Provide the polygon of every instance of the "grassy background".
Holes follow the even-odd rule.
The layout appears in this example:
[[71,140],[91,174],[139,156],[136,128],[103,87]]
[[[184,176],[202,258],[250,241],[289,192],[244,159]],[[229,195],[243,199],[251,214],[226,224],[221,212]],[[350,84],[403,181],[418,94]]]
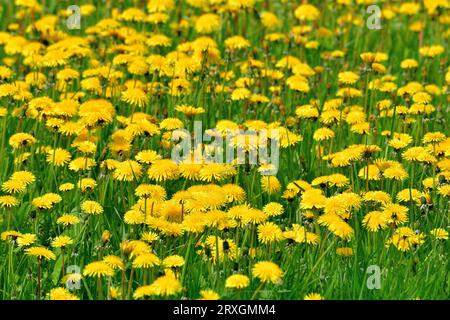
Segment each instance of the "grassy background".
[[[222,66],[213,66],[202,71],[203,82],[192,80],[192,94],[175,99],[169,95],[151,99],[145,111],[161,120],[169,115],[186,119],[173,108],[182,103],[202,106],[208,111],[195,119],[202,120],[204,128],[213,127],[220,119],[229,119],[241,123],[248,119],[284,122],[288,116],[293,116],[295,107],[316,98],[323,102],[334,97],[338,87],[337,76],[340,70],[359,71],[361,66],[360,53],[370,51],[382,51],[389,54],[389,59],[385,64],[399,87],[412,80],[424,84],[433,83],[441,87],[445,84],[446,59],[425,59],[419,56],[420,35],[408,29],[408,22],[424,20],[423,45],[440,44],[448,47],[443,34],[446,27],[429,17],[424,10],[410,18],[400,15],[389,21],[382,20],[382,31],[368,30],[365,26],[366,13],[364,5],[338,6],[332,1],[309,1],[321,9],[321,17],[313,25],[342,29],[337,20],[339,16],[350,12],[364,20],[360,26],[346,24],[346,32],[338,36],[319,38],[314,30],[310,36],[320,42],[319,50],[308,50],[292,43],[272,43],[266,51],[261,45],[265,32],[255,12],[242,13],[236,18],[223,13],[221,30],[211,36],[218,44],[225,62]],[[449,295],[449,241],[439,243],[428,239],[418,250],[402,253],[391,247],[385,249],[384,244],[392,231],[388,229],[373,234],[362,228],[361,221],[369,209],[363,205],[349,222],[355,231],[355,238],[347,244],[320,228],[321,243],[317,246],[279,242],[271,250],[260,242],[261,254],[257,259],[275,261],[285,272],[282,285],[265,285],[258,298],[283,299],[302,299],[306,293],[317,292],[328,299],[447,299]],[[55,145],[76,152],[71,146],[71,139],[57,135],[35,120],[9,116],[0,119],[2,130],[3,161],[0,165],[0,182],[4,181],[16,170],[30,170],[38,177],[21,197],[21,204],[13,210],[15,229],[21,232],[32,232],[38,234],[38,243],[48,247],[52,238],[63,233],[72,236],[76,243],[67,250],[67,264],[83,266],[107,253],[118,254],[120,241],[125,237],[131,239],[138,237],[140,230],[123,223],[123,215],[137,200],[133,192],[137,184],[114,181],[97,167],[85,174],[97,180],[98,187],[87,195],[76,189],[63,195],[63,201],[47,212],[39,213],[37,220],[30,200],[47,192],[56,192],[62,182],[76,182],[81,177],[66,168],[54,168],[45,162],[45,155],[33,153],[38,146]],[[227,94],[212,95],[206,92],[207,85],[224,83],[216,71],[233,70],[237,76],[243,76],[237,64],[250,56],[265,62],[271,70],[277,60],[288,54],[296,56],[313,66],[322,66],[325,71],[310,81],[311,91],[305,95],[286,89],[280,93],[285,112],[272,103],[243,113],[243,103],[232,101]],[[372,132],[367,137],[350,132],[349,126],[344,122],[332,128],[342,133],[333,142],[333,151],[338,151],[352,144],[367,143],[380,145],[388,159],[400,160],[407,171],[411,173],[411,165],[389,148],[380,131],[393,129],[397,132],[406,132],[416,138],[412,145],[422,145],[419,132],[440,131],[448,134],[448,105],[444,94],[433,98],[437,111],[410,125],[405,125],[401,118],[378,118],[375,102],[391,98],[394,104],[403,104],[402,97],[369,89],[365,97],[351,99],[351,104],[359,104],[372,111],[376,118]],[[294,179],[310,181],[318,176],[339,172],[349,177],[366,164],[359,161],[354,168],[331,168],[314,156],[315,143],[311,135],[322,123],[316,121],[297,124],[292,130],[305,136],[303,142],[282,152],[277,176],[284,187]],[[224,288],[225,279],[234,271],[250,274],[249,269],[254,261],[243,255],[239,261],[214,264],[204,261],[200,255],[190,255],[184,293],[176,297],[197,298],[199,290],[210,287],[224,298],[250,298],[259,284],[257,280],[252,280],[250,287],[238,293]],[[3,240],[0,244],[0,297],[4,299],[33,299],[35,293],[36,261]],[[270,201],[281,201],[287,213],[273,221],[282,226],[300,222],[299,198],[291,203],[281,199],[281,194],[269,196],[263,193],[259,183],[251,183],[258,174],[253,166],[248,172],[241,166],[236,182],[247,191],[249,203],[258,209]],[[414,205],[407,225],[425,232],[437,227],[448,227],[448,200],[434,194],[431,201],[435,204],[427,214]],[[56,224],[56,217],[65,212],[80,213],[80,201],[93,198],[104,206],[106,212],[65,232]],[[144,7],[137,1],[107,1],[110,5],[98,2],[96,11],[91,17],[82,17],[82,30],[67,30],[61,18],[59,26],[62,31],[74,36],[85,36],[85,29],[101,19],[110,17],[110,8],[124,9],[133,6]],[[27,164],[13,166],[14,152],[7,143],[9,136],[20,131],[32,133],[40,142],[31,148],[32,155]],[[299,1],[268,1],[271,10],[281,18],[282,24],[278,31],[287,32],[298,23],[293,14]],[[410,186],[422,191],[422,178],[433,176],[430,167],[418,166],[412,178],[382,186],[394,198],[396,192]],[[174,253],[185,256],[189,234],[174,239],[164,238],[153,247],[160,258]],[[13,1],[1,0],[0,25],[3,32],[10,23],[19,22],[19,34],[33,21],[31,16],[16,21]],[[223,39],[236,34],[244,36],[252,43],[252,49],[230,57],[224,52]],[[56,261],[44,262],[43,293],[57,286],[60,279],[61,255]],[[174,49],[177,43],[198,37],[193,28],[177,37],[166,22],[158,31],[172,37],[173,46],[159,51],[164,55]],[[369,290],[366,285],[367,277],[366,268],[371,265],[377,265],[382,269],[381,290]],[[99,158],[109,141],[109,136],[120,127],[116,120],[112,124],[101,129],[95,158]],[[87,278],[75,293],[82,298],[96,298],[96,282]],[[177,16],[200,15],[202,10],[191,8],[183,1],[170,16],[173,22]],[[52,14],[65,9],[72,2],[46,0],[45,13]],[[404,58],[414,58],[421,62],[417,72],[408,74],[399,67]],[[344,58],[330,61],[322,60],[320,52],[344,49],[347,53]],[[103,38],[92,43],[94,54],[114,44],[117,39]],[[118,96],[111,99],[119,115],[129,115],[131,110]],[[101,233],[107,228],[113,235],[109,248],[99,251]],[[58,93],[52,85],[41,91],[32,91],[35,97],[45,95],[57,99]],[[341,246],[351,246],[355,252],[352,257],[337,256],[335,249]],[[29,70],[20,63],[14,63],[15,79],[22,79]],[[208,229],[201,237],[218,234],[223,238],[234,238],[236,230],[226,233]],[[0,103],[10,111],[23,104],[3,97]],[[270,97],[269,84],[264,78],[255,90]],[[169,195],[180,190],[180,181],[164,183]],[[123,23],[143,32],[155,31],[151,25]],[[350,188],[357,193],[365,190],[365,182],[357,179]],[[87,68],[87,60],[72,61],[71,67],[81,71]],[[137,271],[133,288],[142,284],[143,274]],[[111,63],[114,54],[106,54],[99,59],[105,64]],[[381,182],[369,182],[369,190],[381,190]],[[366,93],[366,83],[363,75],[357,85]],[[134,152],[143,148],[144,140],[134,143]],[[49,68],[44,71],[50,79],[58,70]],[[261,13],[264,4],[257,1],[256,10]],[[38,40],[37,35],[27,34],[28,40]],[[150,76],[140,76],[143,82],[151,81]],[[239,229],[240,235],[248,234],[249,229]],[[119,286],[120,273],[112,280]],[[150,142],[156,149],[159,137]],[[157,150],[168,157],[170,150]],[[0,47],[0,59],[6,56]],[[72,90],[81,90],[78,82]],[[96,97],[87,93],[85,100]],[[148,180],[145,174],[139,183]],[[114,157],[108,150],[106,158]],[[0,230],[6,231],[4,221]],[[326,190],[329,197],[334,190]],[[128,73],[123,82],[131,77]],[[186,187],[195,183],[187,182]]]

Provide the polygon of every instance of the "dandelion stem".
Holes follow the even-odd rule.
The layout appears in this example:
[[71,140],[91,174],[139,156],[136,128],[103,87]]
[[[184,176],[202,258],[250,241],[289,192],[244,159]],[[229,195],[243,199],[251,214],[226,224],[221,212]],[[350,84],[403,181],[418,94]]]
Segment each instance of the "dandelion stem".
[[[183,285],[184,281],[186,272],[186,270],[188,264],[191,247],[192,246],[193,236],[194,235],[190,234],[187,246],[187,250],[185,256],[185,263],[183,266],[181,278],[181,282]],[[219,258],[218,256],[217,258]]]
[[41,266],[42,258],[39,257],[38,259],[38,263],[37,280],[37,300],[41,300]]
[[134,269],[131,269],[130,277],[129,281],[128,286],[127,298],[129,299],[131,294],[132,288],[133,279]]
[[101,279],[100,275],[97,279],[97,294],[98,300],[103,300],[102,295],[102,286]]
[[261,282],[261,283],[255,291],[252,296],[250,300],[254,300],[257,296],[258,292],[259,293],[263,287],[265,283],[266,282]]

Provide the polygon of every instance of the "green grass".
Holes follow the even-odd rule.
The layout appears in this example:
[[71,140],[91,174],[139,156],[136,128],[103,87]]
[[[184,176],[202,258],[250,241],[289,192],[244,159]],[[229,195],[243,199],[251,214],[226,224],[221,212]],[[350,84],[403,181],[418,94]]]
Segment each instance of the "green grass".
[[[411,106],[410,102],[397,94],[368,89],[368,83],[384,75],[364,71],[360,53],[384,51],[390,58],[382,63],[398,88],[413,80],[425,85],[434,84],[444,89],[448,64],[448,52],[431,59],[419,55],[420,45],[440,45],[448,49],[448,26],[428,15],[422,4],[420,12],[410,17],[398,14],[391,20],[382,20],[382,30],[368,30],[365,25],[366,16],[364,5],[338,6],[332,1],[310,1],[322,12],[318,21],[304,23],[312,27],[307,39],[320,42],[318,50],[308,49],[291,41],[261,45],[268,31],[261,24],[257,14],[268,9],[280,18],[281,25],[272,31],[288,34],[292,27],[299,24],[293,13],[300,1],[257,1],[255,9],[235,15],[221,13],[221,29],[209,36],[217,42],[222,62],[205,65],[187,78],[191,83],[191,92],[181,97],[148,95],[149,101],[144,108],[135,110],[154,116],[158,122],[168,117],[178,117],[189,127],[191,120],[175,110],[176,105],[187,104],[205,108],[206,112],[194,118],[202,121],[204,129],[214,127],[220,119],[228,119],[240,124],[252,119],[285,124],[288,117],[295,117],[295,108],[318,98],[321,113],[325,101],[335,98],[339,89],[338,72],[353,71],[362,76],[354,86],[363,92],[363,96],[344,100],[342,108],[359,104],[372,119],[370,133],[363,135],[351,132],[349,123],[337,121],[330,127],[336,134],[335,138],[322,144],[326,153],[337,152],[353,144],[375,144],[382,149],[371,160],[383,158],[400,162],[410,176],[402,181],[383,179],[367,183],[356,175],[366,164],[364,160],[354,162],[351,166],[336,168],[316,155],[317,143],[312,137],[315,130],[324,126],[319,120],[300,120],[288,129],[303,136],[303,141],[281,151],[278,177],[282,191],[269,195],[262,189],[257,166],[237,166],[237,175],[217,183],[238,183],[247,193],[247,203],[260,210],[267,202],[276,201],[284,206],[285,214],[269,219],[284,229],[295,223],[304,225],[321,237],[318,245],[280,241],[271,245],[261,244],[250,224],[225,232],[209,226],[200,234],[186,233],[178,237],[161,236],[151,249],[162,259],[174,253],[186,258],[186,267],[183,278],[184,292],[168,297],[197,299],[201,289],[212,289],[225,299],[303,299],[306,294],[316,292],[327,299],[449,299],[449,240],[438,241],[428,233],[435,228],[449,229],[449,198],[431,190],[427,211],[414,203],[402,203],[409,208],[409,221],[403,225],[426,234],[425,242],[419,247],[403,252],[384,244],[394,231],[393,227],[374,233],[367,231],[361,224],[366,213],[381,208],[363,203],[348,222],[355,232],[351,241],[344,241],[315,222],[310,225],[304,219],[299,195],[290,202],[281,197],[288,183],[300,179],[310,182],[317,177],[340,172],[351,180],[347,188],[323,187],[326,197],[349,190],[360,195],[368,189],[388,192],[395,203],[396,192],[411,187],[423,192],[422,179],[434,176],[435,166],[411,163],[387,145],[388,138],[381,134],[383,130],[407,133],[414,139],[410,146],[422,146],[424,133],[440,131],[448,136],[448,90],[431,97],[436,111],[425,115],[407,115],[416,123],[405,123],[405,116],[381,117],[376,103],[386,99],[392,100],[392,109],[397,105]],[[36,244],[50,248],[52,238],[62,234],[70,236],[75,242],[65,250],[65,266],[76,265],[80,268],[109,254],[121,256],[120,243],[126,239],[138,239],[145,227],[125,224],[122,216],[138,201],[133,191],[141,183],[157,183],[144,174],[134,182],[118,182],[98,164],[104,159],[131,160],[141,149],[151,149],[168,159],[171,150],[160,147],[161,136],[135,138],[130,151],[119,157],[108,148],[112,134],[124,126],[116,119],[92,133],[98,139],[94,157],[98,163],[91,170],[75,173],[68,166],[56,167],[46,161],[46,155],[38,151],[41,146],[60,147],[70,151],[73,159],[82,155],[71,145],[74,138],[61,135],[45,126],[45,122],[27,117],[23,112],[13,117],[12,110],[28,104],[0,94],[0,107],[6,107],[9,114],[0,118],[0,183],[6,182],[14,171],[27,170],[36,175],[36,181],[16,196],[21,204],[11,209],[0,208],[0,232],[6,231],[9,210],[13,217],[11,230],[37,234]],[[9,241],[0,241],[0,299],[36,299],[37,259],[26,255],[24,249]],[[322,67],[324,71],[308,79],[311,91],[304,93],[295,92],[282,83],[291,71],[279,68],[285,75],[278,81],[259,77],[254,70],[242,73],[239,64],[251,57],[265,63],[268,69],[276,69],[275,63],[287,55],[295,56],[312,67]],[[148,24],[128,22],[121,23],[142,33],[159,31],[172,39],[172,46],[155,50],[148,47],[145,56],[156,54],[167,55],[181,43],[199,38],[193,26],[177,35],[169,26],[179,18],[198,16],[203,12],[182,1],[169,15],[169,21],[157,27]],[[11,23],[18,23],[18,29],[8,32],[49,45],[53,40],[44,41],[37,32],[24,32],[41,14],[14,17],[20,11],[10,0],[0,0],[0,30],[5,32]],[[239,258],[232,262],[228,257],[215,264],[198,253],[194,244],[216,234],[223,239],[238,239]],[[247,102],[231,100],[229,93],[210,93],[208,87],[220,84],[231,86],[240,76],[255,79],[249,90],[270,97],[271,102],[243,109]],[[90,17],[82,17],[80,30],[68,30],[61,16],[55,28],[70,36],[86,37],[86,31],[101,19],[111,17],[111,8],[123,10],[143,2],[127,0],[96,4],[97,9]],[[60,249],[52,249],[56,255],[56,261],[42,261],[42,297],[53,288],[62,286],[62,257]],[[284,272],[282,283],[265,285],[254,295],[261,282],[250,274],[256,261],[274,261]],[[109,67],[116,53],[103,50],[123,43],[125,39],[92,36],[91,52],[101,65]],[[4,58],[14,58],[12,79],[0,80],[0,85],[23,79],[30,71],[20,54],[6,55],[0,35],[0,65],[6,65]],[[64,67],[39,68],[47,78],[47,86],[41,89],[30,87],[33,98],[47,96],[59,102],[59,93],[54,85],[56,73]],[[82,72],[89,68],[89,58],[70,59],[68,66],[80,72],[80,77],[69,86],[72,92],[86,92],[81,102],[104,97],[81,88]],[[58,192],[59,185],[65,182],[76,183],[82,176],[96,179],[97,188],[84,194],[77,188],[66,193]],[[37,210],[32,204],[33,199],[49,192],[60,193],[62,201],[49,210]],[[18,132],[31,133],[39,141],[31,147],[13,149],[8,143],[9,137]],[[83,278],[81,289],[71,291],[81,299],[98,299],[96,278]],[[225,50],[224,40],[233,35],[241,35],[249,40],[252,47],[232,54]],[[225,279],[236,271],[251,277],[250,285],[242,290],[225,289]],[[127,80],[158,81],[167,85],[170,76],[131,75],[124,66],[117,66],[124,74],[117,85],[122,86]],[[169,198],[178,191],[203,183],[179,179],[160,183],[166,190]],[[145,272],[136,269],[130,285],[131,260],[127,260],[125,287],[135,289],[144,284]],[[98,201],[104,208],[104,214],[89,217],[81,213],[80,204],[87,199]],[[381,288],[372,290],[367,287],[367,268],[372,265],[381,267]],[[81,218],[81,224],[65,229],[55,223],[62,213],[73,213]],[[133,110],[118,95],[108,98],[119,116],[130,116]],[[68,2],[46,0],[45,14],[56,14],[68,6]],[[361,24],[340,26],[338,17],[351,13],[360,18]],[[406,57],[419,61],[418,70],[406,71],[399,67]],[[346,51],[344,58],[326,60],[320,55],[335,50]],[[344,31],[341,35],[320,37],[318,27]],[[426,23],[422,33],[410,31],[408,25],[416,20]],[[352,247],[353,255],[346,258],[335,253],[338,247]],[[32,153],[25,163],[14,163],[14,158],[24,151]],[[260,251],[254,259],[248,253],[251,238]],[[147,284],[163,273],[163,267],[154,267]],[[237,77],[229,81],[220,78],[222,71],[233,71]],[[121,287],[121,271],[110,279],[112,286]],[[101,237],[104,230],[112,232],[111,241],[104,246]],[[102,278],[102,296],[106,298],[107,278]],[[278,96],[269,90],[274,85],[282,88]],[[438,160],[448,159],[448,142],[446,155],[440,155]],[[441,17],[450,13],[442,9]]]

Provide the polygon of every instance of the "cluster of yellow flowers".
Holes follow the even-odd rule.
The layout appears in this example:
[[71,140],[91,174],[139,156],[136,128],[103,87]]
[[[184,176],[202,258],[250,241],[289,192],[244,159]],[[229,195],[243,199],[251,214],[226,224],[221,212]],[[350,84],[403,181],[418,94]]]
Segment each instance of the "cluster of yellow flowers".
[[[450,3],[446,0],[428,0],[381,4],[382,31],[369,31],[375,37],[383,34],[383,44],[374,45],[363,19],[357,9],[377,2],[369,0],[298,1],[218,0],[148,0],[145,6],[126,7],[119,1],[80,5],[82,30],[69,30],[62,26],[70,14],[59,4],[53,13],[36,0],[14,0],[15,11],[4,31],[0,31],[0,197],[2,256],[13,264],[12,249],[17,259],[37,258],[37,298],[70,299],[86,298],[84,291],[73,290],[67,284],[85,280],[97,290],[97,299],[141,299],[166,296],[211,299],[236,297],[257,298],[263,286],[279,286],[290,269],[289,256],[297,246],[315,254],[318,264],[331,247],[338,257],[353,257],[356,246],[369,244],[368,255],[383,252],[413,253],[428,243],[432,246],[445,245],[448,236],[450,185],[450,138],[448,134],[448,92],[450,69],[444,45],[449,39]],[[170,155],[181,128],[192,132],[195,119],[224,136],[230,131],[279,130],[280,162],[278,173],[267,175],[271,164],[216,163],[206,160],[176,162]],[[41,265],[55,260],[54,282],[42,282]],[[318,287],[303,288],[301,299],[322,299]],[[239,140],[235,139],[248,154],[254,147],[248,135]],[[402,42],[388,31],[397,23],[404,27]],[[330,13],[330,5],[340,12],[329,25],[324,12]],[[80,265],[80,273],[67,273],[65,266]],[[12,291],[16,289],[16,275],[7,276]],[[426,36],[434,32],[439,33],[431,43]],[[87,280],[96,277],[97,286]],[[101,279],[108,279],[105,289]]]

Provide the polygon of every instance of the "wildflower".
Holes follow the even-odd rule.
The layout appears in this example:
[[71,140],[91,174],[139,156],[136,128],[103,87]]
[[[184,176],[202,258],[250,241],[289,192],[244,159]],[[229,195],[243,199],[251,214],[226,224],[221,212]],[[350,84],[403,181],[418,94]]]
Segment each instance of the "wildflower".
[[133,295],[134,299],[139,299],[148,296],[156,295],[156,289],[154,286],[148,285],[146,286],[142,286],[136,289]]
[[387,215],[380,211],[372,211],[368,213],[367,213],[363,219],[362,223],[364,227],[366,227],[369,231],[374,232],[376,232],[387,227],[388,218]]
[[280,204],[276,202],[270,202],[263,207],[263,212],[270,217],[274,216],[278,216],[282,214],[283,214],[284,210],[283,206]]
[[401,68],[404,69],[413,69],[418,67],[418,62],[416,60],[412,59],[406,59],[401,62]]
[[118,288],[116,287],[110,287],[109,290],[109,294],[111,298],[112,299],[116,299],[120,298],[121,294]]
[[97,215],[103,213],[103,208],[98,202],[89,200],[85,200],[87,201],[82,202],[81,207],[81,211],[86,214],[93,215]]
[[348,247],[341,247],[336,249],[336,253],[341,256],[352,256],[353,254],[353,249]]
[[147,172],[150,179],[153,179],[157,181],[172,180],[177,178],[179,173],[178,167],[176,163],[171,160],[165,159],[161,159],[163,160],[155,160]]
[[102,261],[96,261],[88,264],[84,267],[83,274],[85,276],[92,277],[96,277],[113,276],[114,274],[114,270],[106,263]]
[[397,226],[398,225],[402,224],[408,221],[408,208],[398,204],[392,203],[388,204],[387,204],[381,209],[383,209],[383,213],[386,217],[386,221],[387,223],[391,223]]
[[166,190],[162,187],[158,185],[142,184],[136,188],[135,193],[138,197],[147,198],[151,198],[157,201],[162,201],[166,199]]
[[380,180],[381,176],[381,172],[376,165],[370,165],[361,169],[358,174],[359,177],[365,180]]
[[97,186],[97,182],[93,179],[89,178],[82,178],[79,183],[76,184],[80,187],[80,188],[82,192],[91,191]]
[[165,258],[162,262],[163,265],[168,268],[174,268],[183,266],[185,263],[185,262],[184,258],[178,255],[172,255],[170,256]]
[[246,196],[246,192],[243,188],[236,184],[226,184],[222,186],[222,189],[226,196],[228,200],[228,202],[234,202],[239,203],[245,200]]
[[52,288],[49,294],[49,299],[52,300],[79,300],[79,298],[75,295],[71,293],[66,289],[61,287],[57,288]]
[[23,182],[19,180],[9,179],[11,180],[6,181],[3,183],[2,184],[1,189],[5,192],[12,194],[13,193],[21,193],[25,191],[26,189],[26,184]]
[[139,255],[134,259],[132,264],[133,268],[151,268],[151,267],[159,265],[161,262],[159,258],[155,255],[151,253],[144,253]]
[[[170,38],[162,34],[155,34],[151,36],[146,42],[149,47],[168,47],[171,45],[171,41]],[[147,70],[147,66],[145,63],[142,72],[139,73],[144,74],[145,74]]]
[[264,176],[262,177],[261,178],[261,184],[262,188],[266,193],[271,194],[279,192],[281,190],[281,186],[279,180],[274,176]]
[[220,26],[220,18],[218,15],[214,14],[204,14],[198,18],[195,24],[195,28],[198,33],[208,34],[218,30]]
[[142,240],[147,242],[150,243],[157,241],[159,238],[159,237],[156,233],[149,231],[144,233],[143,233],[141,237]]
[[189,117],[193,117],[193,116],[205,113],[205,112],[204,108],[200,107],[197,108],[192,106],[186,105],[180,105],[175,108],[175,110],[176,110],[183,113],[184,114]]
[[324,298],[318,293],[310,293],[306,295],[305,294],[304,300],[324,300]]
[[427,132],[423,137],[423,143],[437,143],[445,140],[446,137],[443,133],[439,132]]
[[301,21],[306,21],[304,20],[311,21],[316,20],[319,18],[320,14],[319,10],[313,5],[309,4],[303,4],[301,5],[295,9],[294,13],[295,17]]
[[36,142],[37,141],[35,137],[30,134],[26,133],[16,133],[9,138],[9,144],[15,149],[17,149],[23,147],[30,146]]
[[266,244],[276,242],[282,239],[282,232],[280,228],[275,224],[271,222],[267,222],[258,226],[258,237],[261,242]]
[[345,186],[349,184],[349,179],[345,176],[341,174],[332,174],[327,177],[327,181],[330,186],[344,187]]
[[359,80],[359,76],[355,73],[348,71],[346,72],[342,72],[338,74],[339,82],[345,84],[354,84]]
[[239,88],[232,91],[231,98],[233,101],[237,101],[249,99],[251,96],[251,92],[246,88]]
[[26,185],[28,185],[34,182],[35,182],[36,178],[34,174],[28,171],[16,171],[11,175],[10,179],[13,180],[19,181],[25,184]]
[[325,141],[330,139],[334,137],[335,136],[334,132],[330,129],[325,127],[326,128],[320,128],[315,131],[313,137],[314,140],[319,141]]
[[141,107],[141,108],[145,106],[147,104],[148,100],[147,94],[141,89],[139,88],[128,88],[126,91],[122,92],[122,101],[123,101],[133,106]]
[[145,221],[145,217],[144,213],[138,210],[130,210],[126,212],[124,216],[124,222],[127,224],[143,224]]
[[400,166],[394,166],[389,168],[388,168],[383,172],[383,176],[389,179],[399,180],[403,180],[407,178],[408,177],[408,173]]
[[239,50],[242,49],[250,47],[250,42],[246,39],[240,36],[234,36],[226,39],[224,43],[225,43],[226,48],[231,51]]
[[25,234],[21,234],[17,239],[17,243],[19,247],[26,247],[31,245],[35,243],[37,239],[36,235],[35,234],[27,233]]
[[300,106],[296,108],[295,113],[297,117],[302,118],[308,119],[312,119],[312,120],[319,117],[319,111],[314,107],[310,105],[303,105],[305,106]]
[[63,248],[67,246],[68,245],[73,244],[73,240],[68,236],[58,236],[52,241],[51,246],[55,248]]
[[354,236],[354,231],[352,227],[348,224],[338,215],[333,213],[328,214],[324,214],[319,217],[318,222],[321,225],[326,225],[330,232],[331,232],[342,239],[347,240]]
[[69,165],[69,169],[75,172],[87,170],[89,170],[96,164],[95,160],[90,158],[84,157],[78,157],[70,162]]
[[398,192],[396,197],[399,201],[404,202],[410,201],[410,200],[414,201],[419,204],[420,204],[421,200],[421,198],[423,195],[422,193],[415,189],[404,189],[399,192]]
[[80,220],[77,216],[68,214],[64,214],[66,215],[63,215],[57,219],[57,224],[61,224],[67,227],[68,226],[74,225],[79,223],[80,221]]
[[253,276],[258,278],[263,282],[279,283],[280,282],[283,275],[283,273],[280,267],[274,263],[269,261],[260,261],[262,262],[257,262],[254,266],[252,270],[252,274]]
[[133,296],[136,300],[137,299],[150,295],[166,296],[175,295],[182,291],[183,288],[179,280],[175,278],[172,274],[166,274],[156,279],[151,285],[138,288],[135,292]]
[[240,274],[236,274],[229,276],[226,280],[225,287],[227,288],[231,288],[242,289],[248,286],[250,282],[249,278],[247,276]]
[[22,233],[12,230],[8,230],[10,231],[5,231],[1,233],[1,237],[0,235],[1,240],[5,241],[7,240],[11,240],[11,239],[15,241],[17,239],[21,236],[22,236]]
[[260,14],[262,24],[267,28],[271,29],[277,27],[279,24],[280,26],[280,21],[276,15],[271,12],[265,11]]
[[441,196],[446,197],[450,197],[450,184],[446,184],[448,185],[439,186],[438,188],[438,192]]
[[113,255],[107,255],[109,256],[105,256],[102,261],[108,265],[110,267],[115,270],[117,269],[122,270],[124,269],[125,265],[121,258],[117,256]]
[[319,209],[324,207],[326,198],[321,190],[317,189],[310,189],[308,190],[307,190],[303,193],[302,198],[300,205],[302,209],[311,209],[315,208]]
[[0,196],[0,207],[5,208],[10,208],[18,205],[19,203],[19,201],[13,196],[7,195],[3,195],[5,196]]
[[44,258],[48,260],[55,260],[56,258],[55,254],[50,250],[44,247],[32,247],[28,249],[26,249],[26,251],[27,255],[32,256],[34,256],[40,259]]
[[110,230],[104,230],[101,236],[101,238],[104,244],[108,243],[110,240],[112,236],[110,232],[108,231]]
[[47,154],[47,159],[46,157],[47,162],[56,166],[62,166],[68,163],[71,159],[71,155],[67,150],[60,148],[58,148],[54,150],[49,150]]
[[430,234],[436,238],[438,240],[447,240],[449,236],[448,237],[448,232],[442,228],[435,228],[430,231]]
[[41,209],[49,209],[53,208],[54,205],[62,201],[62,197],[57,194],[53,193],[47,193],[42,196],[32,199],[32,203],[36,208]]
[[428,57],[432,58],[441,54],[445,51],[443,47],[440,45],[433,45],[431,46],[426,46],[419,48],[419,52],[421,56]]
[[410,250],[415,246],[420,246],[424,242],[422,234],[417,234],[411,229],[407,227],[399,227],[392,236],[392,237],[388,239],[386,245],[392,245],[399,250],[404,252]]
[[114,179],[122,181],[132,181],[138,179],[142,174],[142,166],[137,162],[133,160],[125,160],[127,161],[117,163],[114,171],[113,174]]
[[197,300],[219,300],[220,297],[219,294],[218,294],[212,290],[200,290],[200,295],[201,297]]
[[161,156],[156,153],[158,152],[151,150],[143,150],[138,153],[135,158],[136,158],[137,161],[143,164],[150,164],[157,160],[161,159]]

